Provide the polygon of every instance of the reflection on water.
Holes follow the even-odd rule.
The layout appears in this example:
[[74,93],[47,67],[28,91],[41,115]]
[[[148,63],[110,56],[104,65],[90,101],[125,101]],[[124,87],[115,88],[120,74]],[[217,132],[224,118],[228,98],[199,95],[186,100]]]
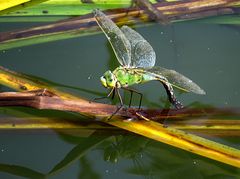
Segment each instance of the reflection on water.
[[[239,170],[184,151],[173,148],[161,143],[139,136],[128,133],[117,135],[113,135],[108,132],[96,131],[87,137],[71,136],[62,132],[56,132],[60,138],[50,132],[46,133],[42,132],[38,134],[36,131],[30,135],[30,139],[28,139],[29,131],[19,132],[17,137],[22,146],[17,147],[18,151],[15,155],[16,159],[0,164],[0,170],[14,175],[32,178],[42,178],[47,176],[51,178],[63,178],[67,176],[73,178],[110,178],[114,177],[143,178],[173,178],[183,173],[188,178],[193,178],[196,176],[200,176],[204,178],[221,176],[228,177],[238,177]],[[5,151],[1,151],[10,158],[7,153],[12,153],[11,148],[5,147]],[[17,132],[11,132],[9,139],[14,140],[13,137]],[[4,178],[10,177],[4,173],[0,175]],[[39,141],[28,143],[28,142],[35,139]],[[6,157],[1,157],[3,162]],[[5,135],[1,133],[1,138]],[[38,157],[34,156],[38,153]]]
[[[184,178],[219,178],[236,178],[240,173],[238,169],[177,149],[155,141],[116,129],[117,130],[86,130],[73,134],[66,131],[43,131],[39,130],[33,131],[0,131],[0,178],[16,178],[20,176],[31,178],[41,178],[47,176],[51,178],[160,178],[176,178],[176,176],[184,176]],[[207,96],[199,96],[192,94],[178,94],[178,98],[187,106],[199,108],[204,106],[227,107],[239,107],[239,93],[240,85],[237,78],[239,75],[240,33],[238,28],[231,28],[224,26],[187,22],[175,24],[173,32],[171,27],[163,27],[158,24],[151,26],[136,29],[150,42],[157,54],[157,65],[174,69],[196,81],[207,92]],[[7,68],[54,82],[52,85],[90,99],[107,93],[100,83],[98,78],[108,69],[114,69],[117,65],[114,55],[103,34],[49,43],[9,50],[0,53],[1,65]],[[135,87],[144,94],[143,105],[149,108],[169,107],[163,87],[158,83],[154,82]],[[9,116],[49,116],[73,118],[80,120],[89,120],[70,113],[64,113],[53,111],[40,111],[23,108],[10,108],[12,113],[7,113],[5,108],[1,108],[1,114]],[[229,137],[216,139],[238,147],[239,139]],[[124,93],[126,102],[130,95]],[[10,25],[6,23],[6,29]],[[0,120],[6,120],[3,116]]]

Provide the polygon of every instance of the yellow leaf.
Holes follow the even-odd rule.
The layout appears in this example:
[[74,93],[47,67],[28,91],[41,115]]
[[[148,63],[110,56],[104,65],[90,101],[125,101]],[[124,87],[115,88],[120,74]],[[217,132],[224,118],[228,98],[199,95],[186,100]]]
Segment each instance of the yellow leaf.
[[16,6],[30,1],[32,0],[2,0],[4,1],[0,1],[0,11],[3,10]]

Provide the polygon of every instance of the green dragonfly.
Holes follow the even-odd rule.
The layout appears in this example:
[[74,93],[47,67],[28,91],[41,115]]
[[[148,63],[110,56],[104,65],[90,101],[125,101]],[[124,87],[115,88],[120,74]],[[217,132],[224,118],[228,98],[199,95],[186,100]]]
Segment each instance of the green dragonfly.
[[140,99],[139,108],[141,107],[142,94],[132,89],[127,88],[130,86],[137,84],[142,84],[149,81],[155,80],[160,81],[163,85],[167,93],[169,101],[178,109],[182,108],[183,106],[176,98],[174,94],[173,87],[177,88],[185,92],[192,92],[198,94],[205,94],[205,91],[201,89],[198,85],[188,78],[177,72],[173,70],[171,70],[161,67],[155,66],[156,55],[153,49],[149,43],[138,33],[129,27],[124,25],[120,28],[109,18],[105,14],[99,10],[93,10],[94,16],[99,26],[105,34],[111,45],[118,61],[121,65],[113,71],[108,70],[104,74],[100,79],[103,86],[107,88],[111,89],[107,97],[114,96],[116,92],[123,107],[123,102],[119,92],[120,88],[129,90],[131,92],[131,96],[129,106],[131,105],[132,93],[135,92],[140,95]]

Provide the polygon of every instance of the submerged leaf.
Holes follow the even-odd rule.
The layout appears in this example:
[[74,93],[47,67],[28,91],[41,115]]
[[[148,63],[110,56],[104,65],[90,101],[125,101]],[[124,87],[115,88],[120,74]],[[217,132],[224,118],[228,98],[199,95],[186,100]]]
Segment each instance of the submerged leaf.
[[78,160],[83,156],[89,151],[93,148],[95,147],[108,138],[110,136],[102,135],[98,132],[96,132],[89,137],[85,139],[71,150],[64,158],[64,159],[59,162],[49,173],[48,175],[52,175],[64,169],[77,160]]
[[40,179],[44,178],[45,175],[41,173],[26,167],[16,165],[0,164],[0,170],[1,172],[5,172],[11,174],[24,177],[29,178],[33,178]]

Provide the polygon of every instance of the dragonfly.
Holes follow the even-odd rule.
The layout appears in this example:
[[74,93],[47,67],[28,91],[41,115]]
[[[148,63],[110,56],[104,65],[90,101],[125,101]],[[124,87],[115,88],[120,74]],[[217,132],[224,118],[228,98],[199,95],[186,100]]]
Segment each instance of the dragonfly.
[[178,89],[184,92],[191,92],[202,95],[207,93],[203,90],[198,85],[188,78],[174,70],[163,68],[164,67],[155,66],[156,56],[155,52],[151,45],[137,32],[131,28],[125,25],[120,28],[108,17],[100,10],[96,9],[93,13],[97,23],[106,36],[111,45],[117,59],[120,64],[121,65],[111,72],[110,70],[106,71],[100,79],[102,85],[110,90],[109,94],[106,97],[117,94],[122,107],[123,105],[123,101],[120,94],[119,89],[125,89],[131,92],[129,107],[131,106],[132,96],[134,92],[140,95],[139,110],[140,108],[143,95],[137,91],[128,87],[130,86],[138,84],[143,84],[147,82],[155,80],[161,82],[165,89],[169,100],[172,105],[177,109],[183,108],[182,102],[178,101],[174,93],[173,87]]

